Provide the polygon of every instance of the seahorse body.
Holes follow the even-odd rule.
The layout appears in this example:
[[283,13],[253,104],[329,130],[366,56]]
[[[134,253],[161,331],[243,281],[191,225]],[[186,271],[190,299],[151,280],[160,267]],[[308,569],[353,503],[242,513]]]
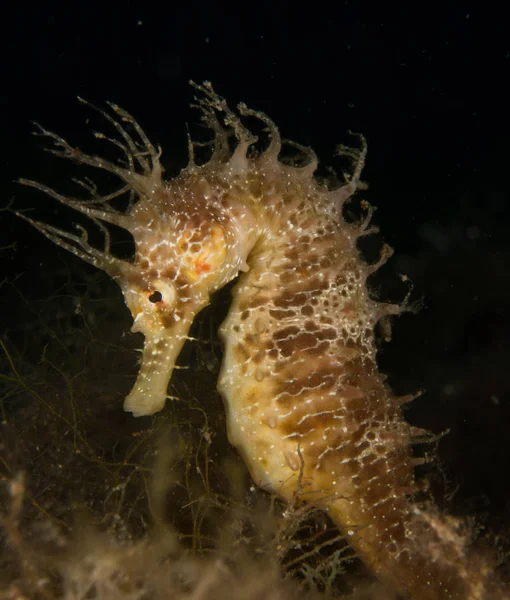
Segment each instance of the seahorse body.
[[[279,162],[281,143],[277,127],[264,115],[239,105],[240,114],[260,118],[269,130],[270,144],[266,150],[249,158],[247,152],[256,139],[206,82],[198,99],[205,122],[215,131],[214,152],[207,164],[195,165],[192,146],[190,163],[176,179],[163,182],[158,153],[130,115],[113,105],[117,117],[133,126],[138,136],[134,141],[116,119],[101,110],[121,135],[128,166],[122,166],[76,151],[62,139],[42,129],[55,143],[54,153],[116,173],[139,199],[124,214],[112,208],[112,195],[87,202],[67,198],[41,184],[22,180],[95,219],[122,226],[133,235],[136,251],[134,262],[127,262],[90,246],[85,235],[70,234],[40,223],[33,223],[52,240],[109,273],[119,283],[134,319],[133,331],[142,331],[146,339],[139,376],[124,406],[136,416],[153,414],[163,408],[173,368],[195,315],[207,304],[212,293],[239,276],[228,315],[220,330],[225,352],[219,383],[227,414],[229,439],[241,453],[256,483],[290,501],[300,492],[302,498],[327,510],[374,573],[404,596],[420,600],[446,598],[486,599],[487,566],[467,557],[464,540],[445,518],[419,507],[410,499],[415,489],[411,444],[415,432],[402,418],[400,406],[407,398],[394,398],[377,369],[373,329],[381,316],[399,313],[399,307],[377,303],[369,297],[365,280],[379,265],[368,265],[360,258],[355,241],[368,232],[368,217],[362,225],[347,224],[342,217],[342,204],[358,189],[366,150],[360,149],[351,179],[332,191],[313,179],[317,161],[310,150],[308,164],[299,167]],[[233,131],[238,142],[232,153],[227,138]],[[225,127],[216,120],[222,112]],[[388,257],[386,248],[380,262]]]

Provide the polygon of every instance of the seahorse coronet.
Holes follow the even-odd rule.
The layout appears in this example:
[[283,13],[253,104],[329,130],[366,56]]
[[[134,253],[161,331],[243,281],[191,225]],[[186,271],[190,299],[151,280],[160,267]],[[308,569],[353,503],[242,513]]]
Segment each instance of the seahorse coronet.
[[[174,365],[196,315],[208,304],[213,293],[235,279],[230,310],[218,333],[225,350],[218,386],[225,403],[229,439],[242,456],[256,484],[292,503],[306,481],[306,501],[324,507],[374,574],[403,596],[424,600],[442,598],[483,599],[487,570],[482,561],[468,563],[463,547],[445,519],[414,504],[414,466],[422,460],[412,457],[411,444],[422,436],[403,419],[400,408],[410,397],[394,397],[377,366],[373,327],[383,316],[400,314],[401,307],[371,300],[366,278],[388,259],[392,251],[385,245],[379,261],[369,266],[360,255],[356,240],[375,231],[370,225],[371,209],[366,203],[366,219],[359,224],[345,222],[342,211],[345,202],[365,186],[360,179],[366,156],[366,143],[360,135],[360,148],[339,150],[354,162],[346,181],[333,189],[314,178],[318,162],[313,151],[291,142],[310,159],[303,165],[286,164],[278,158],[283,144],[277,127],[265,114],[240,105],[236,114],[207,82],[197,86],[196,106],[201,110],[203,123],[214,132],[211,157],[205,164],[196,164],[194,142],[189,141],[189,163],[176,178],[164,180],[160,161],[161,149],[154,147],[136,121],[126,111],[111,103],[112,114],[96,108],[116,130],[124,156],[123,165],[79,152],[58,136],[40,127],[38,132],[52,140],[54,154],[113,173],[124,183],[118,192],[87,201],[65,197],[42,183],[20,180],[95,220],[120,226],[131,233],[136,247],[132,262],[111,255],[108,230],[101,225],[106,240],[103,251],[91,246],[83,229],[78,235],[27,219],[49,239],[111,275],[120,286],[134,319],[133,330],[145,334],[145,344],[138,378],[123,407],[138,417],[164,409]],[[257,139],[240,117],[258,118],[268,131],[269,143],[264,151],[248,152]],[[114,208],[111,200],[131,191],[136,198],[124,213]],[[232,150],[228,139],[233,133],[237,143]]]

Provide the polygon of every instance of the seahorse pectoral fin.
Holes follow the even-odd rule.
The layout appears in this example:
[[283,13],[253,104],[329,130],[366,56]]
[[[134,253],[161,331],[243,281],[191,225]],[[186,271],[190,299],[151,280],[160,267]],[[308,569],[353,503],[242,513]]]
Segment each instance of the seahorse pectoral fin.
[[178,356],[187,338],[189,327],[189,322],[184,321],[175,324],[170,328],[159,328],[152,331],[146,338],[142,356],[142,361],[138,377],[131,391],[125,399],[124,410],[132,413],[136,417],[151,415],[162,410],[168,397],[167,389]]

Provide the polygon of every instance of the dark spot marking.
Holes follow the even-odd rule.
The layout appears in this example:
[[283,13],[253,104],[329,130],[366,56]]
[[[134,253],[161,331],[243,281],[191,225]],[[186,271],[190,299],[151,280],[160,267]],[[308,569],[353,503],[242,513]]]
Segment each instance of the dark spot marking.
[[257,334],[246,334],[245,339],[246,344],[253,346],[254,345],[258,345],[259,341],[259,335]]
[[277,341],[277,346],[284,357],[288,357],[297,352],[316,347],[317,345],[317,341],[315,335],[308,333],[302,332],[293,337]]
[[287,318],[293,317],[296,313],[294,311],[286,310],[281,310],[271,309],[269,312],[270,316],[276,319],[281,320]]
[[244,345],[240,343],[238,343],[235,349],[238,358],[238,362],[242,363],[246,361],[250,358],[250,353],[249,353]]
[[294,293],[289,291],[284,291],[281,296],[274,299],[274,305],[281,308],[285,308],[293,306],[302,306],[306,303],[308,299],[309,293],[301,292]]
[[288,326],[278,331],[274,332],[273,336],[272,336],[274,340],[283,340],[289,338],[289,337],[297,334],[300,330],[300,328],[296,326]]

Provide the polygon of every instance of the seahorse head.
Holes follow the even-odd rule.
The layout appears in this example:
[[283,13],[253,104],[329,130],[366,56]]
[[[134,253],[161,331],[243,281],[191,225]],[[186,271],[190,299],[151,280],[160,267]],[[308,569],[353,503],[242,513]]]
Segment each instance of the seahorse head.
[[[86,200],[64,196],[44,184],[23,179],[19,182],[40,190],[91,218],[104,235],[105,245],[103,251],[89,244],[86,230],[77,225],[78,233],[71,233],[21,215],[54,242],[107,273],[119,284],[134,320],[132,331],[142,333],[145,337],[140,370],[135,385],[125,400],[124,408],[137,416],[154,414],[163,408],[167,397],[167,388],[178,356],[188,336],[190,326],[198,312],[209,303],[210,295],[248,268],[246,259],[256,241],[257,229],[254,217],[246,201],[228,195],[228,179],[234,171],[241,176],[247,163],[246,150],[255,139],[237,123],[233,127],[239,143],[236,152],[230,153],[226,132],[215,119],[214,111],[227,111],[227,107],[208,84],[200,88],[207,96],[201,107],[206,124],[215,131],[213,155],[205,165],[196,166],[191,145],[190,162],[178,177],[164,182],[159,159],[161,152],[152,145],[136,121],[118,106],[111,104],[115,116],[96,108],[117,131],[119,139],[111,141],[125,152],[125,161],[114,163],[94,155],[88,155],[72,147],[61,137],[40,127],[37,133],[53,140],[52,153],[76,162],[108,171],[122,180],[124,185],[117,191],[101,197],[87,181],[81,183],[92,195]],[[128,231],[134,240],[135,250],[133,261],[117,258],[110,250],[110,234],[104,222],[113,224]],[[127,211],[115,208],[116,199],[127,194],[131,197]],[[98,138],[107,139],[103,134],[95,134]]]
[[226,284],[246,267],[245,257],[251,248],[240,244],[239,228],[245,230],[251,221],[249,212],[241,207],[221,210],[217,196],[204,178],[199,172],[176,179],[168,185],[164,184],[158,194],[138,202],[131,213],[129,227],[135,241],[136,254],[133,262],[121,264],[112,275],[120,285],[127,305],[133,316],[132,332],[141,332],[145,337],[141,368],[135,386],[125,400],[124,408],[137,416],[152,414],[162,409],[167,397],[167,386],[180,351],[188,336],[189,329],[197,313],[208,304],[212,293]]

